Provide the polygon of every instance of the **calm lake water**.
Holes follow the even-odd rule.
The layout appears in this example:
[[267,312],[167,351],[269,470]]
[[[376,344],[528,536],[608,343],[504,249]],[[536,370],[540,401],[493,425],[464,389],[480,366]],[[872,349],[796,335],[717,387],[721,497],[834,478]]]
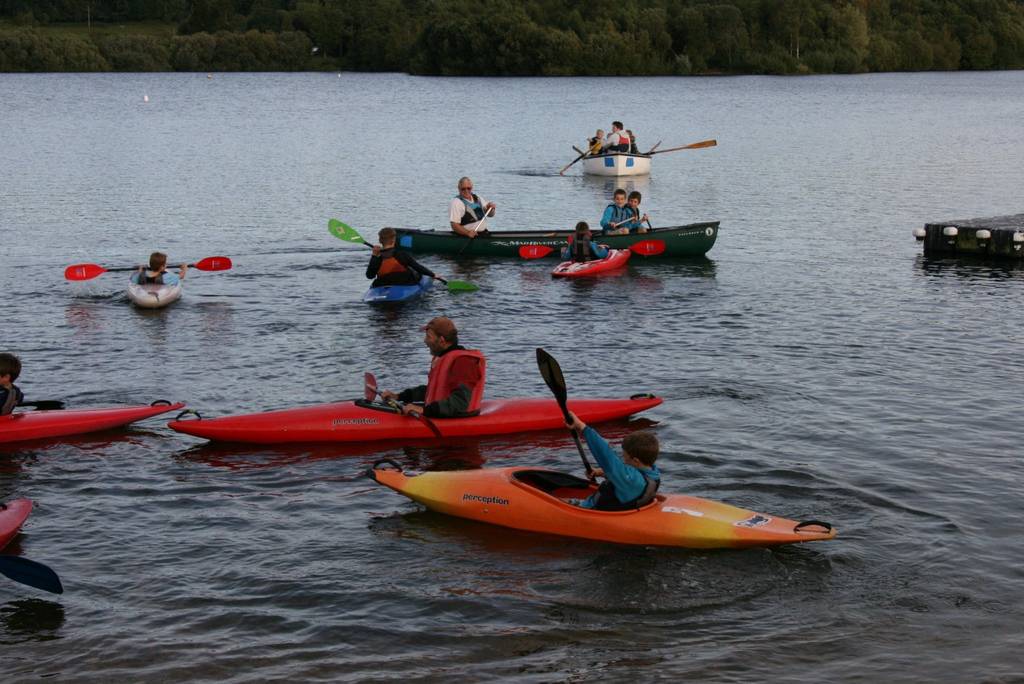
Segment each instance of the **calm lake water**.
[[[432,514],[360,476],[379,457],[418,469],[529,464],[582,472],[571,439],[559,432],[431,448],[215,447],[148,421],[128,430],[0,453],[0,501],[27,495],[39,504],[13,551],[57,569],[67,592],[58,598],[5,581],[0,586],[0,676],[9,681],[48,677],[64,681],[439,680],[588,681],[1006,681],[1023,679],[1024,515],[1020,437],[1024,270],[996,263],[924,260],[909,231],[927,221],[1024,212],[1024,72],[784,78],[447,79],[385,74],[228,74],[0,75],[0,227],[4,349],[19,352],[29,398],[66,400],[74,407],[181,399],[208,417],[357,397],[365,369],[391,389],[421,383],[430,359],[417,327],[438,313],[456,319],[465,343],[488,354],[488,396],[547,396],[532,355],[542,345],[561,361],[572,396],[620,396],[648,390],[666,398],[662,407],[605,431],[616,440],[637,426],[656,425],[666,488],[783,516],[831,520],[841,531],[836,541],[774,550],[700,552],[618,546],[521,534]],[[599,217],[615,183],[556,171],[575,156],[571,148],[616,117],[633,129],[643,150],[717,138],[719,147],[655,156],[651,178],[634,181],[656,226],[720,219],[722,235],[706,260],[632,264],[626,276],[585,283],[551,281],[549,262],[423,260],[440,273],[480,284],[480,293],[457,296],[440,291],[396,311],[362,305],[366,251],[328,235],[326,220],[339,217],[371,237],[383,225],[443,228],[458,177],[470,174],[480,194],[499,205],[493,229],[562,228]],[[73,285],[61,277],[70,262],[131,266],[159,247],[177,261],[224,253],[234,259],[234,271],[190,275],[184,299],[165,311],[145,312],[129,307],[120,274]]]

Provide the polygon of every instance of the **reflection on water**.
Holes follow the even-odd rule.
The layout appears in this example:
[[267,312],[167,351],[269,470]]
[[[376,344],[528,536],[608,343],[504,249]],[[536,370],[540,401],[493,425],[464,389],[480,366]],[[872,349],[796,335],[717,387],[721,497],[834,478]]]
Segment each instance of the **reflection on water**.
[[0,606],[0,644],[11,645],[31,641],[46,641],[60,638],[60,631],[65,622],[65,609],[60,603],[34,598],[10,601]]
[[955,257],[937,258],[920,255],[914,261],[914,268],[918,275],[943,277],[950,276],[967,279],[1011,279],[1024,277],[1024,259],[987,259],[982,256],[973,256],[967,255]]

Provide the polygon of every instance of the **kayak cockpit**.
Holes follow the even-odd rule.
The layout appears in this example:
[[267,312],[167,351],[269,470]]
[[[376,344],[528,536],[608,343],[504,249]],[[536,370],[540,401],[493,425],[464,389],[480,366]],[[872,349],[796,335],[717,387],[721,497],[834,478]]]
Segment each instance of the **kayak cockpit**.
[[[565,473],[547,470],[533,470],[525,469],[511,472],[511,479],[512,483],[531,493],[539,493],[558,500],[569,505],[567,499],[585,499],[598,490],[597,484],[586,479]],[[592,509],[577,509],[588,513],[611,514],[621,515],[634,513],[664,501],[664,496],[658,494],[654,500],[638,509],[632,509],[616,511],[608,511]]]

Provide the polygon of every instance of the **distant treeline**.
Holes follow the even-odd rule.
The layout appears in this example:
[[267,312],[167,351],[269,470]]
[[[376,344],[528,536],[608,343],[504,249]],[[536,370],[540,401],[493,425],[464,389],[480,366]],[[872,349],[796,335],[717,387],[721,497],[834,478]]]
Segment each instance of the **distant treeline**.
[[[1024,4],[1019,0],[631,0],[239,0],[0,0],[0,71],[306,70],[337,69],[453,75],[636,75],[738,73],[778,74],[1024,68]],[[162,22],[174,27],[164,34],[61,30],[66,24],[130,22]]]

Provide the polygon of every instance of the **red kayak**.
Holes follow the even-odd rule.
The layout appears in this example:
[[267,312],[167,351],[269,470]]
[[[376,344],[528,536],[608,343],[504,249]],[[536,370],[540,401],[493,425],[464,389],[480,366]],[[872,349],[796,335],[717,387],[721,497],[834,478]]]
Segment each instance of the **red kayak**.
[[624,266],[630,258],[631,251],[627,249],[611,249],[605,258],[581,262],[568,261],[560,263],[552,272],[553,277],[571,278],[576,277],[585,277],[615,270]]
[[50,410],[19,412],[0,417],[0,444],[21,441],[66,436],[99,431],[124,426],[137,421],[182,408],[185,403],[162,403],[158,405],[91,409]]
[[18,499],[4,504],[0,503],[0,551],[5,548],[19,532],[21,527],[31,512],[33,505],[30,499]]
[[[522,399],[483,400],[479,415],[466,418],[433,419],[431,423],[441,435],[436,434],[425,421],[397,413],[383,405],[357,400],[284,410],[211,419],[177,420],[168,424],[173,430],[212,440],[254,443],[351,442],[472,437],[565,428],[563,415],[555,399]],[[661,404],[661,398],[644,394],[622,399],[570,399],[567,406],[585,422],[596,423],[624,418]]]

